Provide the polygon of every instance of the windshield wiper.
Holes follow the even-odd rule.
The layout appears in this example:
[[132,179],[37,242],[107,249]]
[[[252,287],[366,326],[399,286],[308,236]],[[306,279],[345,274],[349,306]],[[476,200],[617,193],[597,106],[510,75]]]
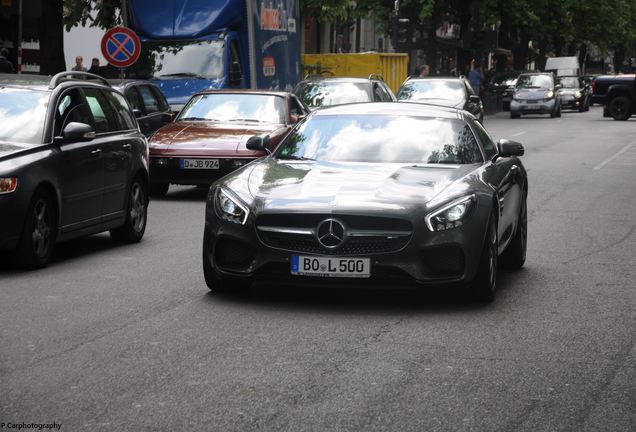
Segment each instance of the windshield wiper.
[[212,119],[199,117],[184,117],[177,120],[182,121],[208,121],[217,122],[220,120],[216,119]]
[[288,155],[284,155],[286,156],[278,156],[277,159],[282,160],[289,160],[308,161],[315,161],[315,159],[309,158],[302,156]]
[[184,77],[202,79],[207,79],[207,78],[198,74],[192,73],[173,73],[171,74],[162,74],[157,76],[158,78],[165,77]]
[[257,119],[241,118],[233,118],[235,119],[230,119],[227,121],[232,122],[244,122],[259,123],[263,123],[265,122]]

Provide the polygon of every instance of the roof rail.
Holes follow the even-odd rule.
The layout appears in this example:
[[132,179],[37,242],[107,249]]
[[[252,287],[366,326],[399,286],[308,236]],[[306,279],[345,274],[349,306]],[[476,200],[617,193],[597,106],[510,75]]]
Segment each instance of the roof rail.
[[98,75],[86,72],[76,71],[65,71],[57,74],[51,78],[49,85],[49,89],[53,89],[57,87],[61,82],[65,81],[69,78],[71,79],[75,78],[86,79],[92,79],[102,81],[103,84],[111,87],[110,83],[104,78]]
[[369,75],[368,79],[375,79],[379,80],[384,81],[384,79],[382,75],[377,73],[373,73]]

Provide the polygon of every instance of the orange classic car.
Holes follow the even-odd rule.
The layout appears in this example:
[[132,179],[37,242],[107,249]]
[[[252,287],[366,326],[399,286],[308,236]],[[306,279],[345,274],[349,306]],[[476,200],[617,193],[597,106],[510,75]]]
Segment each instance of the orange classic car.
[[194,94],[174,121],[158,130],[150,139],[150,196],[161,197],[167,193],[170,184],[192,185],[205,186],[234,170],[264,155],[263,151],[254,151],[246,148],[246,143],[249,138],[255,136],[268,136],[269,142],[268,149],[273,150],[290,131],[293,125],[309,113],[309,109],[292,93],[287,92],[252,90],[210,90]]

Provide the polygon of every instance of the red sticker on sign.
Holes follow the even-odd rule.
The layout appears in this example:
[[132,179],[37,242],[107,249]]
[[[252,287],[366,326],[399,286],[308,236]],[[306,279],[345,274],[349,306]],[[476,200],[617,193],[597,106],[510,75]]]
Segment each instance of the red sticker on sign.
[[266,78],[267,77],[275,76],[276,72],[275,58],[271,57],[264,57],[263,60],[263,74]]

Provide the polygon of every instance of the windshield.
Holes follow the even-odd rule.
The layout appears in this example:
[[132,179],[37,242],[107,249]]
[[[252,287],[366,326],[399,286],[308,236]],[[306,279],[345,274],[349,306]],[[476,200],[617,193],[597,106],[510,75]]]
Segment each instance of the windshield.
[[581,88],[582,86],[578,78],[576,77],[562,77],[557,79],[557,82],[564,88]]
[[316,83],[308,83],[303,85],[296,93],[306,105],[312,109],[315,109],[322,106],[328,106],[358,102],[368,102],[373,101],[370,85],[363,83],[329,82],[320,82]]
[[551,75],[520,75],[518,79],[516,84],[517,88],[528,88],[547,89],[551,88],[553,83]]
[[227,93],[195,95],[178,116],[177,121],[228,121],[284,124],[286,112],[284,98],[279,96],[255,94]]
[[197,77],[204,79],[217,79],[223,77],[224,42],[216,40],[212,41],[177,41],[143,42],[141,55],[131,70],[130,76],[140,78],[156,78],[163,79]]
[[462,87],[462,83],[458,80],[447,81],[445,80],[418,80],[406,82],[399,90],[397,96],[397,100],[446,100],[459,102],[464,99],[464,91]]
[[475,138],[467,123],[458,119],[424,118],[401,116],[365,115],[340,115],[338,116],[313,116],[298,128],[292,131],[277,150],[276,157],[280,159],[308,159],[324,161],[353,162],[395,163],[417,164],[432,163],[470,164],[483,161]]
[[13,142],[31,144],[41,144],[44,124],[49,98],[49,92],[25,89],[0,87],[0,141]]

